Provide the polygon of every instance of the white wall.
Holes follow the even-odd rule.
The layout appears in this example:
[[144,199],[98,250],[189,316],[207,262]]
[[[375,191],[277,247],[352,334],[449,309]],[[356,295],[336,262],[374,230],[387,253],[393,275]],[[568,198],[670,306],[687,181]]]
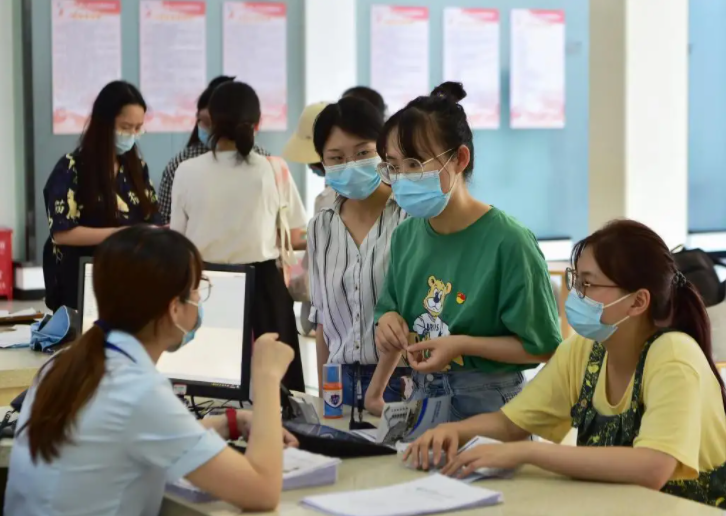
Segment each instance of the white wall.
[[685,242],[687,237],[688,139],[688,3],[683,0],[590,0],[590,101],[589,230],[594,231],[611,219],[626,217],[640,221],[652,228],[672,247]]
[[[306,104],[324,101],[336,102],[345,90],[357,84],[357,51],[356,0],[306,0],[305,9],[305,92]],[[314,198],[324,189],[324,180],[310,173],[306,173],[306,208],[309,215],[314,215]]]
[[24,185],[24,135],[22,86],[21,37],[21,0],[0,0],[0,76],[0,156],[4,156],[0,170],[0,226],[9,227],[14,231],[13,251],[14,259],[19,260],[24,258]]
[[671,247],[684,243],[688,232],[688,79],[689,5],[685,0],[630,0],[627,5],[626,39],[627,43],[626,77],[627,127],[626,153],[628,170],[626,204],[628,216],[644,223],[658,232]]

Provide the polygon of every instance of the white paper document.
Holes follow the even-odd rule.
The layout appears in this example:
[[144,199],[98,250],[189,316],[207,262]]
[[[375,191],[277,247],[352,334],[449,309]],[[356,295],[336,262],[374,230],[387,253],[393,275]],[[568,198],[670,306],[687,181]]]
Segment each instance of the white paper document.
[[511,83],[511,125],[513,129],[560,129],[565,127],[565,12],[560,10],[528,9],[513,9],[512,14],[512,55],[510,79]]
[[444,11],[444,80],[464,83],[468,95],[461,103],[466,112],[471,129],[494,129],[500,126],[500,51],[499,47],[500,33],[499,13],[497,9],[448,7]]
[[429,61],[429,13],[426,7],[374,5],[371,12],[371,86],[378,91],[387,101],[389,113],[395,113],[416,97],[430,93]]
[[194,1],[173,2],[156,0],[143,0],[140,5],[140,83],[149,107],[146,117],[145,127],[148,132],[189,132],[196,123],[196,105],[199,91],[203,90],[207,83],[206,18],[206,3],[198,0]]
[[121,0],[54,0],[49,4],[52,11],[52,103],[53,115],[52,120],[53,134],[80,134],[83,130],[95,99],[99,92],[107,83],[121,78]]
[[288,108],[287,95],[288,78],[287,73],[287,4],[280,2],[234,2],[223,3],[223,70],[225,75],[235,76],[237,80],[247,83],[255,89],[260,99],[262,116],[259,129],[263,131],[287,131],[287,112]]
[[563,10],[514,9],[511,14],[512,18],[511,49],[511,128],[563,128],[565,124],[565,14]]
[[[510,469],[490,468],[478,468],[476,471],[462,480],[468,483],[487,478],[509,478],[514,474],[515,470]],[[473,438],[458,450],[459,454],[481,445],[501,444],[501,442],[496,440],[480,436]],[[432,465],[429,470],[434,473],[438,471],[445,465],[447,460],[446,453],[442,453],[440,464],[433,466],[433,451],[429,451],[429,464]],[[397,451],[402,455],[407,450],[410,443],[398,443],[396,447]],[[407,467],[413,469],[412,463],[409,459],[405,464]]]
[[0,349],[5,349],[19,347],[25,347],[29,346],[31,338],[31,331],[29,325],[18,325],[8,328],[0,328]]
[[337,516],[410,516],[430,514],[490,506],[503,502],[503,495],[499,492],[471,486],[465,483],[439,474],[435,474],[414,481],[382,488],[307,497],[302,500],[303,505]]
[[[337,480],[338,467],[341,463],[340,459],[312,453],[294,448],[285,448],[283,455],[283,491],[334,484]],[[215,497],[199,489],[188,481],[183,479],[167,486],[167,490],[189,501],[196,503],[203,503],[214,501]]]

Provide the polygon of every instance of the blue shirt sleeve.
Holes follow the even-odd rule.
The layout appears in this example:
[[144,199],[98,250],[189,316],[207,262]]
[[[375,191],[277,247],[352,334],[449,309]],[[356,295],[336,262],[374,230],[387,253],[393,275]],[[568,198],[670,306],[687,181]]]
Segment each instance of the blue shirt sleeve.
[[206,463],[224,450],[226,446],[225,442],[215,431],[205,429],[179,400],[174,394],[170,384],[165,381],[156,383],[141,399],[130,419],[127,433],[130,453],[134,459],[144,464],[166,470],[167,480],[173,482],[184,477]]

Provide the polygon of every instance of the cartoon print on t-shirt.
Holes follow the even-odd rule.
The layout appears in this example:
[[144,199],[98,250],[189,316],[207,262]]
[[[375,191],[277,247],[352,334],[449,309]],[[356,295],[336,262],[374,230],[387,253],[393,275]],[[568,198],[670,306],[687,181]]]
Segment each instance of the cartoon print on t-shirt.
[[[440,317],[444,309],[445,302],[452,289],[452,283],[445,283],[431,275],[428,279],[429,291],[423,302],[426,312],[420,316],[414,321],[413,327],[416,342],[432,340],[450,335],[448,326]],[[452,361],[457,364],[463,366],[463,357],[459,356]],[[450,365],[444,370],[448,370],[452,367]]]

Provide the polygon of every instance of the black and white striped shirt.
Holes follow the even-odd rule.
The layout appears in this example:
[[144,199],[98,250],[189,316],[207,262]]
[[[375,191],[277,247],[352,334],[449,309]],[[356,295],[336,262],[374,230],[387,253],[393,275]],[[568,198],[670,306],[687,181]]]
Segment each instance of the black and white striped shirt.
[[340,209],[344,198],[338,197],[334,206],[320,211],[310,223],[308,230],[308,249],[311,301],[312,305],[309,319],[312,323],[323,325],[324,335],[330,354],[329,363],[350,364],[357,362],[364,364],[377,364],[378,356],[374,340],[374,308],[384,287],[385,276],[388,268],[391,236],[396,227],[406,218],[406,214],[391,197],[382,214],[358,248],[340,216]]

